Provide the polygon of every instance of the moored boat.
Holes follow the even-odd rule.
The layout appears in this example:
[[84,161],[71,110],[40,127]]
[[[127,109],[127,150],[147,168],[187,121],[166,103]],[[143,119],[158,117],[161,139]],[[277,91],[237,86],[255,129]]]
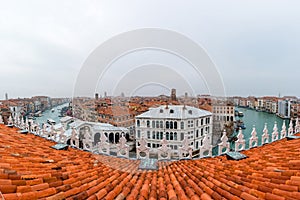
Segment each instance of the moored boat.
[[48,118],[50,119],[47,119],[47,123],[51,125],[53,124],[54,125],[57,123],[52,119]]

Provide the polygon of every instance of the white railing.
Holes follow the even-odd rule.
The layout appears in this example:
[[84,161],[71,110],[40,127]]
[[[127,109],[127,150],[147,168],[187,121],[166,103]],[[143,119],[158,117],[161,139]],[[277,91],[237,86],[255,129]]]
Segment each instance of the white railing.
[[[7,123],[11,124],[20,129],[26,130],[31,133],[36,135],[56,142],[65,144],[69,141],[71,147],[77,148],[89,151],[106,155],[110,155],[110,151],[113,147],[118,157],[129,158],[129,148],[125,136],[122,134],[120,141],[117,145],[109,143],[105,134],[101,134],[100,141],[96,145],[89,133],[88,134],[82,142],[82,147],[80,147],[79,132],[74,128],[72,128],[71,136],[67,137],[65,134],[66,130],[63,128],[56,130],[52,124],[49,128],[45,125],[40,129],[40,125],[31,120],[24,120],[19,117],[15,117],[13,120],[10,116]],[[282,139],[300,132],[300,122],[297,118],[295,127],[294,128],[292,122],[289,123],[289,127],[287,128],[284,122],[279,132],[277,125],[275,121],[271,135],[268,132],[267,125],[266,123],[261,133],[261,141],[259,145],[259,134],[254,126],[248,141],[245,140],[242,129],[239,129],[238,135],[236,137],[236,141],[232,144],[229,142],[225,129],[220,139],[221,141],[217,146],[218,149],[217,156],[222,155],[231,151],[240,151],[253,148]],[[140,145],[136,147],[136,159],[149,159],[149,154],[156,154],[158,160],[171,160],[171,155],[175,150],[171,150],[169,146],[169,141],[164,138],[161,142],[161,147],[157,148],[154,153],[151,148],[147,147],[147,139],[143,138],[140,141]],[[185,137],[177,151],[176,151],[179,159],[192,159],[192,153],[195,149],[190,145],[188,139]],[[198,149],[199,153],[198,158],[211,157],[213,148],[207,134],[203,140],[203,145]],[[0,123],[4,121],[0,116]],[[246,148],[246,143],[248,143],[248,148]],[[234,149],[230,149],[231,145]]]

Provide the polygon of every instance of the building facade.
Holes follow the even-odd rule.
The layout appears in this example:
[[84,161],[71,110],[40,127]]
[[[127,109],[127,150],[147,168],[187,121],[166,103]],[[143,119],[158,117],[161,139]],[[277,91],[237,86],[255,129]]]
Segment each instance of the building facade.
[[164,138],[167,140],[172,152],[172,155],[177,156],[178,154],[178,150],[182,145],[182,141],[187,138],[191,147],[193,148],[193,152],[197,152],[203,144],[204,136],[208,134],[211,141],[212,129],[212,113],[210,112],[193,107],[182,105],[167,105],[165,106],[160,106],[156,108],[150,108],[149,111],[135,117],[136,139],[136,146],[139,146],[140,139],[143,138],[147,140],[147,146],[151,148],[151,153],[156,154],[157,152],[157,148],[161,146],[161,142]]
[[282,118],[290,118],[291,108],[291,102],[288,100],[282,100],[278,101],[278,116]]

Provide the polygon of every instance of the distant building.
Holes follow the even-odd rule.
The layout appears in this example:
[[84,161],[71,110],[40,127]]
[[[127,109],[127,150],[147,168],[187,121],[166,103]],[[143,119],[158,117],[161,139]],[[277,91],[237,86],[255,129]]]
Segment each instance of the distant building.
[[215,145],[219,142],[219,140],[221,137],[224,130],[226,130],[227,134],[231,134],[234,130],[235,112],[235,107],[233,102],[227,101],[215,101],[212,106],[213,118],[213,137],[212,144]]
[[5,100],[8,100],[8,93],[5,93]]
[[278,101],[278,116],[284,118],[290,118],[291,108],[291,102],[288,100],[282,100]]
[[212,113],[210,112],[193,107],[181,105],[168,105],[166,106],[162,106],[155,108],[150,108],[149,111],[135,117],[136,129],[136,145],[138,146],[139,142],[142,137],[146,139],[148,147],[151,147],[153,151],[152,152],[156,153],[156,149],[159,147],[162,140],[164,137],[169,142],[169,146],[172,150],[172,154],[176,156],[179,148],[181,146],[184,139],[186,136],[194,152],[199,150],[203,143],[204,136],[208,134],[211,141],[212,137]]
[[213,105],[213,109],[214,119],[218,121],[229,122],[233,122],[234,120],[234,110],[235,108],[233,104],[224,104],[226,103],[222,104]]
[[264,99],[260,98],[258,100],[257,109],[263,111],[261,110],[265,110],[265,103]]

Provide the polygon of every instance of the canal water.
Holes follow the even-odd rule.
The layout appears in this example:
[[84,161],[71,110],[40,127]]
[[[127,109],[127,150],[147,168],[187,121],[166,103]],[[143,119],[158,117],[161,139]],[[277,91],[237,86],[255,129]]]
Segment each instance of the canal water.
[[47,123],[47,119],[49,119],[49,118],[53,120],[57,123],[59,123],[60,118],[59,116],[62,108],[68,106],[68,103],[60,105],[59,106],[53,107],[54,112],[52,112],[52,109],[48,110],[47,110],[43,112],[41,117],[36,117],[35,122],[38,122],[41,126],[43,123]]
[[284,120],[280,118],[274,114],[270,114],[265,112],[259,112],[251,109],[243,108],[237,108],[238,110],[244,113],[244,117],[236,117],[236,121],[238,119],[244,120],[243,121],[246,127],[246,129],[242,130],[246,141],[246,148],[248,148],[249,144],[248,142],[250,137],[251,137],[251,133],[253,129],[253,125],[255,125],[256,130],[258,138],[258,144],[261,145],[261,136],[262,136],[265,123],[267,123],[268,132],[269,136],[269,141],[271,141],[271,135],[273,131],[274,123],[277,122],[278,132],[280,138],[280,132],[282,129],[283,122],[285,122],[286,127],[288,128],[289,122],[289,120]]

